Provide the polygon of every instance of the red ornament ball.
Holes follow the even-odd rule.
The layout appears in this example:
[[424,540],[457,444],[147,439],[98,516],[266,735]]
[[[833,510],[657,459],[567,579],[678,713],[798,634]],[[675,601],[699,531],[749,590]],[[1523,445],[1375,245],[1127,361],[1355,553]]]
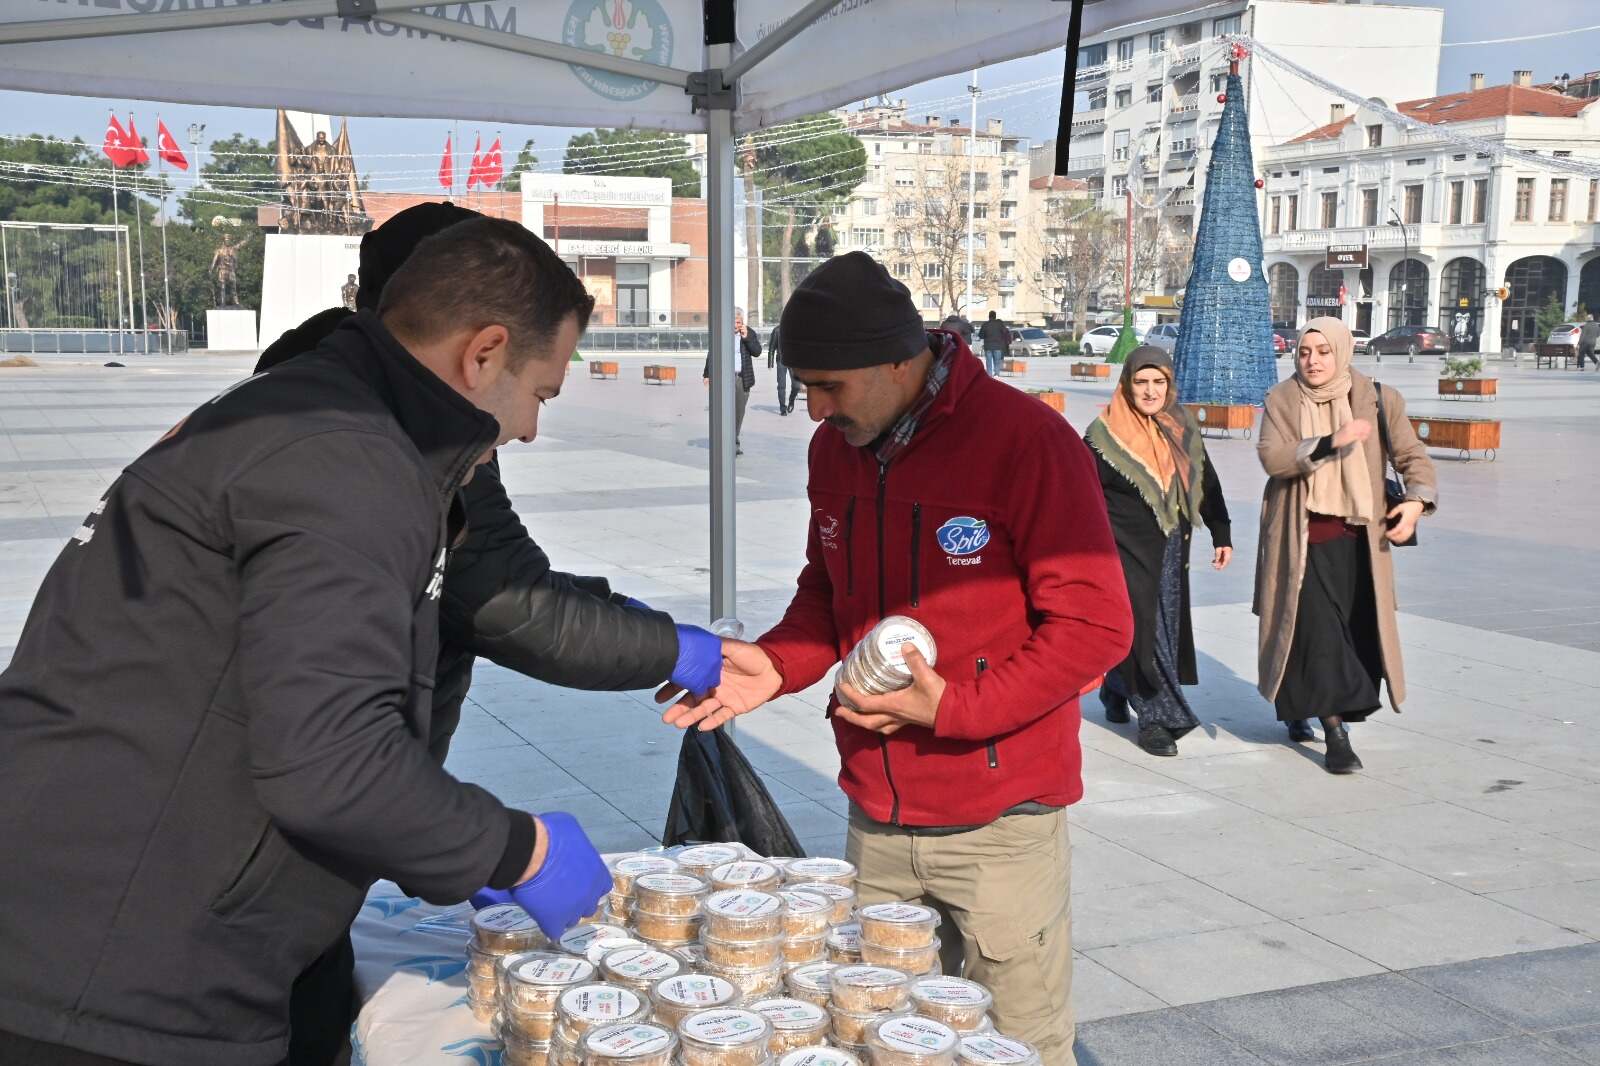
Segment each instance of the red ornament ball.
[[1255,188],[1260,189],[1264,188],[1264,180],[1259,178],[1254,181]]
[[1227,97],[1226,93],[1220,93],[1217,97],[1217,102],[1220,104],[1225,104],[1227,101]]

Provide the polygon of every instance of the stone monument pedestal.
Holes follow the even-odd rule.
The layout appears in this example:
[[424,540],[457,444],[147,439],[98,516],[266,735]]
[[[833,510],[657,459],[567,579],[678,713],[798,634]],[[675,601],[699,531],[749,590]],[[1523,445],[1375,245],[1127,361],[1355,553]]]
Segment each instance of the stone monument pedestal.
[[207,351],[244,351],[255,352],[259,350],[255,312],[247,308],[213,308],[206,311]]
[[262,346],[271,344],[285,332],[317,313],[342,304],[341,291],[349,275],[358,273],[361,235],[351,236],[277,233],[265,237],[260,330]]

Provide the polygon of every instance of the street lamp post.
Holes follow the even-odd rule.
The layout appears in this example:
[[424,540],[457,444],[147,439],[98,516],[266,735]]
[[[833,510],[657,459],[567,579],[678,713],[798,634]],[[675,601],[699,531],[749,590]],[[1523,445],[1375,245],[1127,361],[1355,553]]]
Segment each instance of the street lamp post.
[[[1391,218],[1387,224],[1394,226],[1398,226],[1402,235],[1403,247],[1403,257],[1401,265],[1400,298],[1400,314],[1402,319],[1401,326],[1408,324],[1404,320],[1406,314],[1409,268],[1409,236],[1407,227],[1391,202],[1390,207]],[[1408,354],[1408,362],[1414,362],[1414,356]],[[1377,356],[1377,361],[1381,363],[1381,351]]]

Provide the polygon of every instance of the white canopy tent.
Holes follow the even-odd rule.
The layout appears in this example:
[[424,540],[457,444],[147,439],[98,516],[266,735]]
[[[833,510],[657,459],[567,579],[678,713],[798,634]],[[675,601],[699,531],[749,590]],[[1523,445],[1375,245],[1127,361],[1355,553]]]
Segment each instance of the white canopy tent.
[[604,0],[476,0],[448,3],[382,0],[5,0],[0,5],[0,89],[394,117],[449,118],[551,125],[638,127],[707,134],[711,363],[711,617],[736,614],[732,331],[733,291],[734,135],[919,82],[1059,47],[1067,41],[1073,6],[1080,6],[1083,36],[1200,6],[1204,0],[742,0]]

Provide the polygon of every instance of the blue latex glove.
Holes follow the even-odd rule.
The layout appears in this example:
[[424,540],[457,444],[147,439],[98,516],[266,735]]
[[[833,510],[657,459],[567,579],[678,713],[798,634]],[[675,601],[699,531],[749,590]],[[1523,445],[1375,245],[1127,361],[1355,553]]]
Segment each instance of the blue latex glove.
[[624,601],[623,606],[636,610],[647,611],[651,610],[647,604],[633,597],[627,597]]
[[583,918],[594,913],[614,884],[610,871],[573,816],[562,811],[539,814],[546,840],[546,856],[536,876],[510,889],[510,899],[529,913],[548,937],[555,940]]
[[680,624],[676,626],[679,643],[679,654],[669,680],[673,684],[696,696],[701,696],[720,683],[722,668],[721,638],[700,627]]
[[490,906],[515,903],[509,890],[497,889],[486,887],[477,891],[471,896],[469,901],[475,910],[481,910]]

